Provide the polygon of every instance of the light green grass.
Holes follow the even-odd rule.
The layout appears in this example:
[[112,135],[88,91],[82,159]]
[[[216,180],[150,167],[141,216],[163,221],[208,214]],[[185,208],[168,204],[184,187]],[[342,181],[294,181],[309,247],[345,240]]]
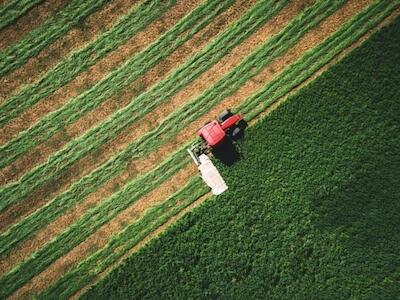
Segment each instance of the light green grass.
[[86,17],[98,10],[108,2],[107,0],[88,0],[84,1],[78,0],[72,0],[67,6],[43,23],[31,31],[19,41],[15,44],[11,45],[0,53],[0,76],[3,76],[21,66],[28,61],[28,59],[37,55],[41,51],[66,33],[72,28],[79,25]]

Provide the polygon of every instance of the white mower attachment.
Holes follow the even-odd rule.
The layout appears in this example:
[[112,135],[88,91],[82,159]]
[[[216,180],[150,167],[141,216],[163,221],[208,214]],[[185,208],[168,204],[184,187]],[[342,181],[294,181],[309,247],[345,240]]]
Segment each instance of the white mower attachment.
[[217,169],[210,159],[206,154],[202,154],[198,156],[194,152],[189,149],[187,150],[197,166],[201,174],[203,181],[210,187],[213,194],[218,196],[228,189],[227,185]]

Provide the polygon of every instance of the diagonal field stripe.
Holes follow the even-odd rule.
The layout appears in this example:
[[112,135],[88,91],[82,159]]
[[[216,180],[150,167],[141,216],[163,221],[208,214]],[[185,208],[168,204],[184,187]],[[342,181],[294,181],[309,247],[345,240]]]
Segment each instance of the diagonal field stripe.
[[10,46],[0,53],[0,77],[14,70],[26,62],[31,57],[35,56],[43,49],[78,24],[86,17],[99,9],[106,4],[107,0],[90,0],[84,1],[76,0],[72,0],[72,2],[50,19],[43,24],[33,30],[25,37],[20,41],[15,44]]
[[168,9],[174,4],[174,0],[165,1],[161,0],[148,1],[138,6],[133,8],[131,12],[125,16],[107,32],[103,33],[82,49],[72,53],[70,56],[58,64],[51,70],[44,75],[38,82],[25,86],[18,94],[14,95],[5,101],[0,107],[0,126],[3,126],[12,119],[18,116],[30,107],[37,103],[44,98],[55,92],[59,88],[76,78],[79,74],[97,62],[107,54],[126,42],[139,31],[162,15]]

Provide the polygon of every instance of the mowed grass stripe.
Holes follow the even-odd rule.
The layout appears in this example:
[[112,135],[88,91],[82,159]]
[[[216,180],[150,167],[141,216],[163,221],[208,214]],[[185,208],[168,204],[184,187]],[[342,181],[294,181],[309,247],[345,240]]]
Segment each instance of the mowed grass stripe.
[[202,196],[206,194],[209,190],[200,177],[195,176],[185,185],[176,192],[161,203],[147,210],[141,218],[128,226],[121,232],[111,237],[107,245],[100,250],[96,252],[80,263],[73,271],[69,272],[50,287],[38,295],[38,299],[47,299],[55,297],[69,298],[85,286],[91,283],[98,274],[104,271],[111,265],[118,261],[121,257],[159,227]]
[[66,105],[42,118],[39,122],[27,130],[22,132],[8,143],[0,147],[0,152],[5,153],[0,160],[0,168],[4,167],[16,160],[17,158],[61,130],[65,126],[74,122],[98,106],[107,99],[127,86],[169,55],[177,48],[212,21],[214,17],[233,4],[233,0],[218,1],[216,0],[207,0],[186,16],[177,24],[144,50],[128,60],[125,64],[118,69],[112,72],[106,77],[88,90],[71,100]]
[[38,54],[43,49],[49,45],[72,28],[77,25],[85,18],[99,9],[108,2],[105,0],[89,0],[85,1],[73,0],[65,8],[57,13],[47,21],[31,31],[28,35],[18,42],[10,46],[0,53],[0,77],[16,69],[25,63],[30,58]]
[[24,86],[22,90],[5,101],[0,108],[0,126],[3,126],[12,119],[18,116],[29,108],[54,92],[58,89],[71,81],[84,71],[104,57],[110,52],[127,42],[131,38],[139,31],[158,18],[176,2],[173,0],[166,1],[160,0],[146,2],[133,8],[130,13],[125,16],[108,31],[98,36],[94,41],[90,43],[82,49],[72,53],[69,57],[65,59],[48,72],[36,83]]
[[[259,3],[241,18],[243,22],[238,22],[220,35],[210,45],[200,52],[179,68],[171,75],[150,90],[142,94],[131,102],[127,107],[115,113],[103,123],[87,132],[83,136],[72,141],[63,149],[50,157],[47,163],[40,166],[24,175],[19,182],[12,183],[4,188],[0,199],[8,199],[0,202],[0,210],[11,204],[20,201],[35,188],[48,181],[53,177],[61,173],[69,166],[88,153],[97,149],[108,140],[112,139],[115,135],[134,122],[138,120],[156,106],[165,101],[176,92],[191,82],[203,72],[214,64],[234,47],[242,41],[269,19],[283,7],[287,0],[281,0],[271,9],[267,4],[270,0],[264,0]],[[251,21],[259,18],[257,22]]]
[[22,16],[29,10],[33,7],[43,2],[45,0],[9,0],[0,6],[0,30],[9,25],[17,19]]
[[[234,92],[247,80],[259,72],[270,60],[265,59],[266,55],[271,55],[272,50],[276,50],[276,55],[281,54],[297,41],[306,31],[319,23],[325,17],[329,15],[342,5],[344,1],[336,1],[335,5],[328,4],[324,1],[320,1],[292,21],[284,30],[267,41],[263,46],[259,48],[235,69],[224,77],[212,90],[183,107],[162,123],[158,129],[150,132],[127,149],[115,158],[123,166],[133,158],[137,157],[140,153],[147,153],[159,145],[159,141],[163,142],[165,137],[170,138],[189,123],[208,110],[212,106],[221,101],[225,96]],[[113,202],[109,198],[94,209],[88,212],[79,220],[41,249],[30,256],[0,279],[0,284],[5,287],[4,295],[11,293],[25,282],[40,272],[56,259],[67,252],[88,237],[91,233],[111,219],[110,215],[116,214],[130,205],[130,197]],[[111,171],[106,164],[104,170],[106,175]],[[215,101],[215,93],[221,93],[224,97],[219,97]],[[233,84],[241,78],[240,84]],[[192,109],[187,111],[189,105]],[[193,110],[198,112],[193,115]],[[96,178],[91,179],[96,182]]]
[[[387,1],[380,3],[378,1],[357,15],[321,44],[315,48],[309,51],[294,63],[289,66],[286,70],[295,69],[291,77],[286,76],[289,74],[285,71],[278,75],[276,82],[280,77],[283,81],[279,94],[279,96],[262,93],[258,93],[247,99],[244,106],[251,108],[258,108],[258,104],[270,105],[278,98],[290,92],[287,84],[292,83],[295,78],[300,77],[299,81],[305,81],[310,75],[309,69],[303,67],[308,64],[312,64],[312,72],[316,72],[320,68],[330,61],[340,52],[355,42],[369,30],[377,25],[396,8],[396,5]],[[38,297],[48,297],[52,295],[61,294],[66,296],[70,296],[87,284],[89,284],[92,278],[102,272],[138,242],[146,236],[140,231],[130,229],[133,228],[138,228],[142,220],[130,225],[120,233],[110,239],[109,243],[103,248],[87,258],[79,265],[64,276],[42,293]],[[251,114],[246,116],[249,121],[257,117],[255,114]],[[264,99],[270,99],[272,95],[274,100],[265,102]],[[293,88],[299,83],[294,82],[290,87]],[[204,184],[199,189],[205,189]],[[174,155],[169,158],[174,160]],[[157,207],[162,207],[162,203]],[[272,86],[269,83],[267,87]]]

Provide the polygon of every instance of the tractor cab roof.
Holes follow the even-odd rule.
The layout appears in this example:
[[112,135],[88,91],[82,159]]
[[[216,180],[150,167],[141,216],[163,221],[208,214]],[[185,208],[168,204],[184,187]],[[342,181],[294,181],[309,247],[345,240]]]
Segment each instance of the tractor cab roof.
[[198,133],[207,143],[211,148],[221,142],[224,138],[225,136],[225,132],[218,121],[214,120],[214,121],[208,123],[201,128]]

